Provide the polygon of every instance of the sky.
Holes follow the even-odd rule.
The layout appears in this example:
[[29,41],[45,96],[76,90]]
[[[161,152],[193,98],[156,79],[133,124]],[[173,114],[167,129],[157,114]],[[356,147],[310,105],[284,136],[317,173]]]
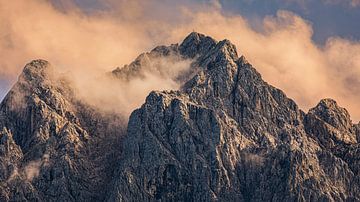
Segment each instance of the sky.
[[244,16],[255,24],[266,15],[274,15],[279,9],[291,11],[299,15],[303,18],[307,20],[312,24],[314,31],[313,40],[319,44],[324,44],[329,37],[336,36],[357,40],[360,40],[360,30],[359,26],[360,14],[360,1],[358,0],[351,1],[347,0],[266,0],[268,1],[260,0],[222,0],[223,9],[229,12],[239,13]]
[[[254,26],[266,16],[269,15],[275,15],[278,10],[287,10],[295,13],[312,23],[314,30],[313,40],[319,44],[324,44],[329,37],[338,36],[355,40],[360,40],[360,30],[359,26],[360,14],[360,0],[265,0],[221,0],[220,2],[223,12],[228,13],[240,14],[248,19]],[[76,4],[80,6],[84,11],[89,12],[99,9],[104,9],[99,0],[75,0]],[[54,4],[60,4],[61,1],[53,0]],[[208,2],[205,0],[199,1],[202,2]]]
[[[179,43],[190,31],[197,31],[214,37],[219,40],[227,38],[237,46],[238,52],[248,59],[269,83],[285,91],[287,95],[295,100],[305,111],[316,104],[321,98],[332,97],[349,110],[354,120],[360,120],[360,111],[357,104],[360,98],[360,0],[205,0],[186,0],[182,1],[168,0],[131,1],[123,0],[24,0],[14,1],[0,0],[0,100],[14,83],[25,64],[33,59],[42,58],[47,60],[62,71],[74,71],[74,75],[99,74],[131,62],[139,54],[150,50],[157,45]],[[107,96],[101,93],[102,98]]]

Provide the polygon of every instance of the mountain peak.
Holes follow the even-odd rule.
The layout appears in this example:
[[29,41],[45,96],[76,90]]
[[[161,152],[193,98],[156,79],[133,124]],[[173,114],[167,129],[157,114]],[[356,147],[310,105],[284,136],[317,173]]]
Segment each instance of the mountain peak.
[[203,34],[196,32],[191,32],[186,38],[185,36],[184,42],[191,41],[197,41],[199,42],[203,39],[207,37]]
[[42,80],[45,78],[51,68],[51,66],[49,62],[45,60],[39,59],[35,60],[33,60],[27,64],[26,64],[24,68],[21,76],[22,76],[28,81],[41,79]]
[[37,60],[33,60],[27,64],[26,65],[24,68],[24,71],[42,71],[48,68],[49,66],[50,68],[50,63],[48,61],[41,59],[35,59]]
[[[27,64],[25,66],[22,73],[19,78],[20,81],[24,81],[29,83],[38,84],[42,83],[42,82],[51,80],[52,78],[53,72],[54,70],[52,66],[48,61],[41,59],[36,59],[38,60],[33,60]],[[36,86],[38,85],[33,85]]]
[[[334,154],[328,151],[330,147],[324,147],[337,140],[350,144],[356,144],[352,130],[342,134],[324,121],[347,126],[350,121],[346,110],[337,106],[335,101],[328,99],[323,100],[311,112],[316,114],[308,117],[310,122],[303,124],[304,114],[297,106],[295,102],[288,98],[282,91],[271,86],[262,80],[261,76],[242,55],[239,59],[235,46],[228,40],[217,41],[202,34],[192,32],[179,47],[180,56],[194,59],[194,66],[199,67],[177,91],[152,92],[141,107],[133,112],[130,118],[122,149],[124,157],[118,170],[108,200],[141,201],[147,200],[172,201],[266,201],[270,200],[281,201],[304,200],[311,198],[339,201],[352,197],[352,193],[345,191],[339,193],[333,182],[342,181],[341,187],[357,186],[349,180],[354,174],[345,165],[344,161],[337,159]],[[339,171],[333,175],[333,170]],[[322,128],[315,127],[322,124]]]
[[[102,113],[101,108],[91,106],[76,97],[69,85],[58,76],[53,77],[54,70],[46,60],[35,60],[27,64],[18,82],[0,105],[0,183],[0,201],[183,201],[302,201],[309,200],[340,201],[360,201],[360,186],[358,178],[360,171],[359,150],[360,126],[351,124],[349,113],[332,99],[324,99],[306,114],[280,90],[266,83],[252,65],[242,56],[238,56],[235,46],[227,39],[220,41],[196,32],[191,32],[180,45],[159,46],[147,53],[141,54],[133,63],[112,71],[122,82],[143,81],[142,74],[156,71],[160,76],[163,70],[172,71],[177,62],[184,59],[191,62],[189,70],[173,81],[180,85],[178,90],[152,91],[147,97],[144,104],[133,112],[127,123],[113,114]],[[133,94],[126,94],[120,99],[126,99]]]
[[217,44],[216,40],[208,36],[196,32],[192,32],[187,36],[181,44],[180,47],[180,53],[185,56],[192,58],[193,58],[197,55],[202,55],[209,51],[209,50]]
[[331,106],[334,107],[338,107],[337,102],[334,100],[330,98],[325,98],[321,100],[320,100],[319,104],[322,105],[328,106],[331,107]]
[[235,45],[231,43],[232,42],[226,39],[225,39],[221,41],[217,44],[218,49],[225,53],[227,53],[225,54],[234,60],[234,61],[238,59],[238,55],[237,50]]
[[336,128],[341,129],[347,130],[347,129],[351,128],[352,124],[349,113],[348,112],[345,108],[340,107],[335,100],[328,98],[324,99],[322,99],[318,104],[317,106],[309,110],[309,113],[315,115],[322,120]]

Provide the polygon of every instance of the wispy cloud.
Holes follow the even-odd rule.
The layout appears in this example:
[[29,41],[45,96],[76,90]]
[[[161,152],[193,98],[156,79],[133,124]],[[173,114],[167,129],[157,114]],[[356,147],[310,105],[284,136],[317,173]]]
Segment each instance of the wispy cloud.
[[350,6],[351,5],[353,7],[355,7],[360,6],[360,0],[351,0]]
[[40,173],[40,170],[42,166],[48,166],[49,162],[49,156],[48,154],[44,154],[42,158],[40,159],[28,162],[23,169],[23,171],[27,180],[30,181],[34,180],[33,179],[38,177]]
[[[228,38],[237,45],[240,54],[244,54],[248,59],[260,72],[268,82],[282,89],[305,109],[315,105],[321,98],[328,97],[335,98],[342,105],[349,109],[354,119],[360,120],[360,110],[357,103],[360,98],[360,50],[360,43],[337,37],[329,38],[324,46],[320,47],[312,41],[313,29],[310,22],[293,13],[286,11],[280,11],[274,16],[267,16],[260,23],[261,29],[254,30],[243,16],[234,14],[224,14],[216,0],[211,3],[195,3],[191,1],[187,1],[180,3],[172,1],[117,1],[107,0],[104,4],[104,9],[84,14],[75,4],[67,4],[66,12],[58,9],[47,1],[23,0],[16,1],[0,2],[0,77],[5,77],[14,80],[25,63],[34,58],[43,58],[48,60],[62,71],[78,71],[85,75],[91,72],[104,72],[130,62],[140,53],[146,51],[159,44],[168,44],[181,41],[188,33],[194,30],[213,36],[218,39]],[[352,5],[357,6],[359,1],[355,1]]]
[[356,7],[360,5],[360,0],[322,0],[323,3],[328,4],[340,4],[345,5],[351,7]]
[[[351,8],[352,8],[356,7],[360,5],[360,0],[319,0],[324,4],[336,5],[338,4],[350,7]],[[279,1],[288,4],[295,4],[302,7],[303,8],[309,9],[308,7],[312,2],[312,0],[277,0]]]

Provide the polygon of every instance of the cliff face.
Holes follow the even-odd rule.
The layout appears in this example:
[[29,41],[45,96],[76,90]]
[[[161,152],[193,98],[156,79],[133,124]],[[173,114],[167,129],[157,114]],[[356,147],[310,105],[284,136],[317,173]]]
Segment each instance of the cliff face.
[[196,57],[195,63],[198,68],[196,74],[185,83],[180,91],[154,92],[148,96],[144,105],[132,113],[124,141],[123,156],[114,181],[114,188],[108,201],[127,201],[131,200],[142,201],[152,200],[209,201],[217,200],[226,201],[257,201],[326,200],[335,201],[359,199],[359,183],[357,169],[358,162],[354,156],[358,149],[355,126],[351,122],[348,112],[331,100],[323,100],[307,114],[301,111],[296,104],[281,91],[269,85],[261,79],[260,75],[243,57],[239,57],[234,46],[227,40],[218,42],[201,34],[191,33],[179,47],[179,52],[185,57]]
[[166,75],[167,68],[159,68],[158,59],[171,57],[173,61],[192,60],[191,68],[178,74],[175,79],[181,86],[180,90],[173,91],[151,92],[143,105],[132,113],[127,124],[115,114],[104,114],[76,99],[66,80],[52,77],[54,73],[47,61],[37,60],[28,64],[17,82],[0,106],[0,160],[1,200],[98,201],[157,201],[293,201],[331,201],[360,200],[359,155],[360,126],[352,123],[348,112],[331,99],[325,99],[307,113],[300,110],[297,105],[282,92],[263,81],[260,75],[243,56],[239,56],[234,45],[228,40],[218,41],[198,33],[191,33],[180,45],[160,46],[148,53],[142,54],[130,65],[115,70],[111,73],[120,80],[129,81],[135,77],[141,77],[144,71],[156,71]]
[[1,194],[2,199],[20,201],[26,200],[33,201],[73,201],[78,199],[87,200],[96,200],[104,198],[99,191],[107,186],[106,182],[111,176],[114,158],[104,159],[109,154],[117,153],[118,146],[112,150],[113,140],[118,139],[124,128],[119,120],[119,126],[107,127],[110,123],[110,117],[104,117],[87,106],[80,103],[73,98],[72,92],[65,80],[55,78],[53,69],[47,61],[37,60],[26,65],[23,72],[20,76],[19,80],[5,98],[0,107],[0,125],[3,129],[1,145],[3,149],[1,160],[4,176],[0,186],[4,187]]

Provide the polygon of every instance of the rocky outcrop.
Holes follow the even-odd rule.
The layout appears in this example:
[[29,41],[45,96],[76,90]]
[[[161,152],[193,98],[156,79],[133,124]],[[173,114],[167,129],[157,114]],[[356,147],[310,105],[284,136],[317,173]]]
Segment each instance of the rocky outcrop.
[[[324,100],[307,114],[301,111],[296,104],[281,91],[269,85],[261,79],[260,74],[242,57],[238,57],[235,46],[227,40],[217,42],[201,34],[191,33],[179,47],[183,57],[194,57],[198,68],[195,76],[185,83],[180,91],[156,92],[151,93],[142,107],[132,113],[123,146],[123,155],[114,183],[114,189],[110,194],[109,201],[127,201],[131,200],[142,201],[240,201],[334,201],[359,200],[359,183],[349,161],[341,157],[330,147],[326,147],[328,141],[333,141],[334,149],[338,141],[355,146],[357,143],[348,113],[330,100]],[[354,160],[354,156],[348,158]]]
[[[306,120],[307,129],[313,134],[317,134],[315,138],[316,138],[325,145],[330,146],[328,147],[335,146],[338,141],[345,144],[353,144],[357,143],[356,130],[350,119],[350,116],[346,109],[342,108],[337,105],[336,101],[329,99],[325,99],[320,101],[320,102],[315,108],[311,109],[307,115]],[[326,137],[321,137],[320,135],[324,135]]]
[[[113,70],[110,74],[123,82],[145,77],[147,72],[155,72],[160,76],[173,76],[180,86],[180,90],[151,92],[142,106],[131,114],[126,128],[126,122],[115,114],[104,114],[78,100],[66,78],[59,77],[48,62],[41,60],[33,61],[26,66],[19,80],[0,105],[0,128],[4,128],[0,134],[0,196],[3,201],[192,201],[360,201],[360,163],[359,152],[360,126],[352,123],[348,112],[331,99],[324,99],[306,114],[280,90],[269,85],[244,57],[239,55],[235,46],[228,40],[217,41],[207,36],[193,32],[180,44],[157,47],[148,53],[141,54],[132,64]],[[170,75],[171,65],[185,60],[191,62],[190,69]]]
[[[2,197],[7,200],[24,201],[75,201],[79,199],[84,200],[98,200],[104,197],[97,191],[107,186],[106,182],[109,178],[112,169],[106,163],[116,160],[116,158],[103,159],[102,156],[108,156],[117,152],[107,151],[112,148],[113,140],[118,140],[123,127],[120,123],[112,129],[106,129],[108,119],[102,118],[100,114],[87,106],[79,102],[73,97],[71,89],[63,79],[54,76],[54,70],[48,62],[43,60],[36,60],[26,65],[18,81],[0,105],[0,126],[8,128],[3,131],[2,144],[4,144],[4,155],[1,159],[5,167],[2,181],[7,182],[4,186],[6,191],[2,193]],[[92,121],[100,119],[104,122],[97,128]],[[108,173],[102,171],[107,168]],[[106,138],[107,134],[111,138]],[[9,169],[7,164],[11,165]]]

